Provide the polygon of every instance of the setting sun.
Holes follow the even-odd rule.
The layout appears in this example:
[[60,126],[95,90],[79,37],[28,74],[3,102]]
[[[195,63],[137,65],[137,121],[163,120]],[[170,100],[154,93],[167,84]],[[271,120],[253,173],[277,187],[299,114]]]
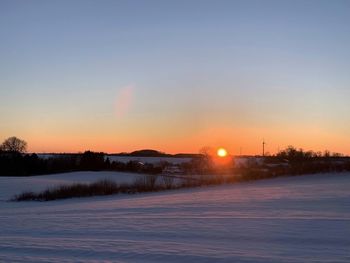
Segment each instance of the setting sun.
[[220,157],[226,157],[227,156],[227,152],[226,149],[222,148],[219,148],[217,151],[217,155]]

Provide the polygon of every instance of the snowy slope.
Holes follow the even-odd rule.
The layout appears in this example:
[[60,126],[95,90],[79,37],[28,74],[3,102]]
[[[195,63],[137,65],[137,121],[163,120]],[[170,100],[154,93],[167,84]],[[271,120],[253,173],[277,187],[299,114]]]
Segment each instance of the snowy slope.
[[[159,193],[75,199],[50,202],[28,202],[16,203],[0,201],[0,262],[128,262],[350,262],[350,174],[330,174],[273,179],[240,184],[173,191]],[[0,180],[0,192],[10,186]]]

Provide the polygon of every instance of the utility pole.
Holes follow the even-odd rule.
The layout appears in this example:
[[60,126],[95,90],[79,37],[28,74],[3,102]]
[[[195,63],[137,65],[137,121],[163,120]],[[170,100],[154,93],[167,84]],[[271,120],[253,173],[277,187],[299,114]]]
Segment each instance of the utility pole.
[[264,138],[262,144],[263,149],[262,154],[264,158],[265,155],[265,143],[266,145]]

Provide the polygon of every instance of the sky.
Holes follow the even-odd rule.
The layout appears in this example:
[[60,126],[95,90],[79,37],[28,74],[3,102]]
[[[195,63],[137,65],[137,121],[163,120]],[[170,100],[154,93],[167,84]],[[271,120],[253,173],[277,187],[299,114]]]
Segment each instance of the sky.
[[350,29],[350,1],[297,1],[213,1],[200,0],[124,1],[32,1],[0,0],[0,142],[12,135],[27,140],[30,152],[76,152],[90,150],[114,153],[149,148],[171,153],[184,152],[196,153],[203,147],[226,147],[231,154],[261,154],[262,140],[266,141],[266,150],[272,154],[289,145],[315,151],[326,150],[350,154]]

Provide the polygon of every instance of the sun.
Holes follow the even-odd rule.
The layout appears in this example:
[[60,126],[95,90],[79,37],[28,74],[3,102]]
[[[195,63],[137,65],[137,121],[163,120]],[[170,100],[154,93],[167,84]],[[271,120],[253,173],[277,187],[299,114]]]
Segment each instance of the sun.
[[226,157],[227,156],[227,152],[226,149],[222,148],[219,148],[217,151],[217,155],[220,157]]

